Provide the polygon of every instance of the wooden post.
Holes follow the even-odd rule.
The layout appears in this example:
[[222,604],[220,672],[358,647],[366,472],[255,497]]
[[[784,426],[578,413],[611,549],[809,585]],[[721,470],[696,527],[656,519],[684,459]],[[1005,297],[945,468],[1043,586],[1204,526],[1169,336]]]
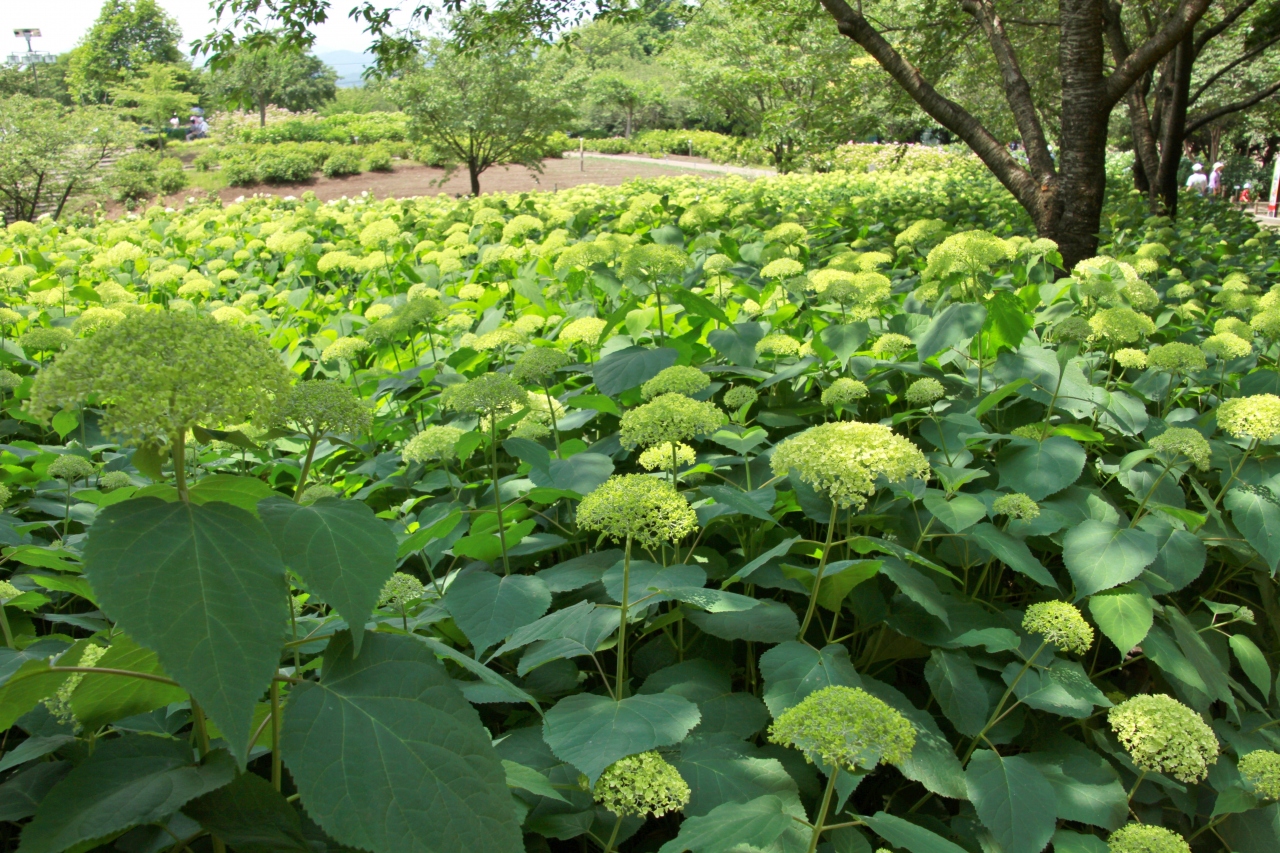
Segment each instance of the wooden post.
[[580,171],[585,171],[584,145],[584,141],[581,136],[579,139]]

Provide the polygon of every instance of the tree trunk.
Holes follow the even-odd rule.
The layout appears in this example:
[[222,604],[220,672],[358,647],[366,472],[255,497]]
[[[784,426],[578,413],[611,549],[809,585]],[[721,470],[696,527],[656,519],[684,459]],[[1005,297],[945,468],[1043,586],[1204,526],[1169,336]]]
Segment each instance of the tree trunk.
[[1195,50],[1194,33],[1194,29],[1187,33],[1174,51],[1171,76],[1171,91],[1164,111],[1160,150],[1160,165],[1156,183],[1167,216],[1176,217],[1178,200],[1178,169],[1182,160],[1188,103]]
[[626,110],[625,138],[630,139],[632,135],[633,117],[633,108],[629,105]]
[[480,170],[478,164],[473,161],[468,163],[469,174],[471,190],[471,195],[476,198],[480,193],[480,180],[479,182]]
[[267,106],[267,100],[265,95],[258,98],[258,102],[260,121],[260,127],[265,127]]

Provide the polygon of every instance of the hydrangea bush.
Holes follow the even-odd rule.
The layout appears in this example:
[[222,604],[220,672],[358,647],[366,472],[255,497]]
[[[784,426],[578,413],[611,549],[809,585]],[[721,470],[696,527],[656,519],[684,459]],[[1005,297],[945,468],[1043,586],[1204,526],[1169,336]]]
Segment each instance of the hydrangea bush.
[[1274,691],[1280,620],[1274,576],[1280,561],[1280,307],[1277,240],[1231,210],[1192,198],[1179,222],[1148,215],[1139,197],[1112,194],[1098,256],[1066,272],[1053,242],[1036,238],[1000,186],[970,172],[914,170],[884,182],[856,173],[749,180],[676,178],[509,197],[201,202],[88,224],[18,223],[0,232],[0,506],[0,717],[0,819],[19,853],[361,850],[377,853],[564,851],[790,851],[1270,853],[1280,848],[1280,700]]

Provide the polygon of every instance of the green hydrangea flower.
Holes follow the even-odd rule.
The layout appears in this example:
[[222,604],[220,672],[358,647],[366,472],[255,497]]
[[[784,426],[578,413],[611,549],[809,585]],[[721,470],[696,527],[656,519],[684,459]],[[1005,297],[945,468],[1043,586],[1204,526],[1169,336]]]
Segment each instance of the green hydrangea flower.
[[369,341],[358,337],[346,336],[338,338],[321,352],[320,359],[323,363],[338,360],[350,360],[370,346]]
[[77,455],[71,454],[65,454],[60,456],[48,466],[47,475],[53,478],[62,479],[69,482],[73,482],[93,476],[96,467],[89,461]]
[[1112,834],[1107,842],[1110,853],[1191,853],[1191,848],[1185,839],[1177,833],[1163,827],[1133,823],[1123,827]]
[[8,390],[19,387],[22,382],[22,377],[12,371],[5,369],[0,369],[0,389]]
[[1252,342],[1229,332],[1212,335],[1201,344],[1201,349],[1205,352],[1223,360],[1242,358],[1252,353],[1253,349]]
[[1251,789],[1261,798],[1267,800],[1280,799],[1280,753],[1268,750],[1255,750],[1240,758],[1238,769],[1242,777]]
[[652,548],[660,544],[677,542],[697,528],[697,517],[685,498],[670,482],[646,475],[619,475],[611,478],[584,498],[578,506],[577,521],[580,528],[601,533],[613,541],[623,542],[629,539],[645,548]]
[[723,400],[725,407],[731,410],[736,411],[753,404],[758,400],[759,394],[754,388],[742,385],[735,385],[724,393]]
[[300,505],[308,505],[313,504],[321,499],[341,497],[343,493],[334,486],[326,484],[315,484],[306,488],[303,492],[299,501]]
[[1135,342],[1155,331],[1154,322],[1147,316],[1139,313],[1130,308],[1121,306],[1103,309],[1089,319],[1089,324],[1094,338],[1102,340],[1109,344],[1127,344]]
[[996,498],[992,505],[992,509],[995,514],[1008,516],[1009,518],[1023,520],[1032,520],[1040,516],[1040,506],[1026,494],[1020,493],[1013,493]]
[[846,409],[857,401],[866,397],[869,391],[866,385],[860,381],[846,377],[842,377],[835,380],[830,387],[824,389],[821,395],[821,401],[824,406],[830,407],[839,406]]
[[[926,270],[922,275],[923,282],[941,279],[953,273],[958,272],[971,276],[990,271],[997,264],[1015,257],[1016,251],[1010,243],[988,232],[980,230],[972,230],[951,235],[928,253]],[[969,294],[970,298],[977,294]]]
[[98,478],[97,484],[100,490],[109,492],[122,488],[128,487],[133,485],[132,479],[128,473],[123,471],[111,471],[101,474]]
[[701,370],[695,367],[676,365],[664,369],[651,379],[642,384],[641,390],[644,400],[650,400],[661,395],[670,393],[679,394],[691,397],[704,390],[710,385],[710,378]]
[[653,243],[649,243],[633,247],[627,250],[622,259],[622,272],[624,277],[657,278],[672,276],[683,273],[689,263],[689,257],[683,250],[673,246]]
[[294,385],[280,403],[277,413],[278,421],[310,436],[321,436],[327,434],[364,434],[372,427],[372,412],[370,407],[354,393],[346,383],[330,380],[306,380]]
[[665,442],[686,441],[700,435],[710,434],[727,422],[726,415],[713,403],[694,400],[681,394],[663,394],[645,404],[624,413],[621,421],[620,440],[624,447],[631,448],[638,446],[646,447]]
[[916,730],[907,718],[884,702],[859,688],[830,686],[809,694],[799,703],[778,716],[769,729],[770,742],[799,749],[812,764],[815,760],[852,772],[860,768],[871,769],[882,763],[899,764],[910,756],[916,741]]
[[[44,698],[43,703],[51,714],[63,725],[70,726],[78,732],[81,727],[72,710],[71,703],[72,696],[83,680],[87,673],[77,672],[68,676],[52,697]],[[108,649],[104,647],[90,644],[85,646],[79,660],[75,665],[82,667],[94,667]]]
[[0,602],[6,602],[22,594],[22,592],[10,582],[6,580],[0,582]]
[[921,407],[930,405],[945,396],[945,390],[942,384],[937,379],[926,377],[915,381],[907,389],[905,397],[908,404],[915,407]]
[[0,507],[6,506],[12,497],[12,492],[8,486],[0,484]]
[[685,466],[693,464],[696,459],[695,451],[691,446],[681,443],[664,442],[644,450],[639,457],[639,464],[646,470],[664,470],[670,467],[674,458],[677,466]]
[[593,347],[599,344],[601,336],[608,324],[604,319],[592,317],[582,317],[567,323],[561,330],[558,337],[560,342],[570,345],[575,345],[579,344]]
[[804,273],[805,269],[803,264],[791,258],[780,258],[767,263],[760,271],[761,277],[768,279],[785,279],[797,277]]
[[528,343],[528,339],[513,327],[504,327],[491,331],[479,336],[473,345],[474,349],[481,352],[502,349],[513,346],[523,346]]
[[780,356],[798,356],[802,346],[801,342],[787,335],[780,333],[774,333],[766,336],[756,343],[755,349],[758,354]]
[[1210,464],[1211,448],[1204,436],[1195,429],[1183,427],[1172,427],[1149,441],[1149,445],[1153,450],[1175,457],[1181,453],[1201,470],[1207,470]]
[[87,309],[77,316],[72,325],[73,331],[82,336],[88,336],[103,328],[122,321],[126,315],[117,309],[95,306]]
[[889,333],[877,338],[870,351],[879,358],[896,358],[915,346],[914,342],[907,336],[895,333]]
[[402,607],[422,598],[425,592],[425,587],[415,576],[402,572],[395,572],[387,581],[380,592],[379,599],[379,606],[389,606]]
[[1135,696],[1111,708],[1108,712],[1108,720],[1119,741],[1129,753],[1135,765],[1141,769],[1171,776],[1182,782],[1195,783],[1207,777],[1209,765],[1216,762],[1219,751],[1219,744],[1211,728],[1191,709],[1169,696],[1160,694]]
[[1261,312],[1254,316],[1249,323],[1251,330],[1269,341],[1273,341],[1280,338],[1280,309],[1272,308]]
[[1154,347],[1148,352],[1148,364],[1153,368],[1163,370],[1167,372],[1186,373],[1197,370],[1204,370],[1207,364],[1204,353],[1197,347],[1190,344],[1175,342]]
[[522,384],[529,383],[542,384],[553,378],[556,372],[569,364],[570,359],[563,351],[549,347],[534,347],[527,350],[516,359],[511,371],[512,379]]
[[1147,365],[1147,354],[1140,350],[1129,348],[1124,348],[1116,351],[1113,355],[1113,359],[1122,367],[1128,369],[1144,369]]
[[926,478],[929,472],[929,465],[923,453],[908,440],[896,435],[885,425],[854,422],[839,422],[819,425],[787,438],[777,446],[771,458],[772,472],[782,477],[792,472],[804,482],[823,494],[841,508],[853,507],[861,509],[876,489],[876,479],[882,476],[891,483],[899,483],[913,477]]
[[527,405],[528,392],[508,375],[489,373],[460,383],[447,386],[441,396],[441,403],[444,408],[468,414],[487,415],[514,412]]
[[32,388],[30,412],[45,420],[61,409],[74,407],[93,396],[106,410],[102,424],[108,432],[143,440],[163,437],[174,441],[195,425],[211,427],[272,417],[276,402],[289,391],[291,376],[272,347],[253,331],[189,313],[138,313],[77,343],[39,374]]
[[1280,433],[1280,398],[1272,394],[1261,394],[1245,397],[1229,399],[1222,403],[1217,412],[1218,425],[1227,433],[1236,438],[1250,438],[1265,442]]
[[1214,324],[1213,329],[1214,334],[1220,334],[1229,333],[1246,340],[1251,340],[1253,332],[1253,330],[1249,323],[1237,318],[1230,317],[1217,320]]
[[405,446],[401,457],[408,462],[425,462],[437,460],[449,461],[457,456],[456,444],[465,432],[457,427],[433,425],[427,427],[411,439]]
[[1082,342],[1087,340],[1093,335],[1093,330],[1088,321],[1081,317],[1071,315],[1053,326],[1049,333],[1049,337],[1054,341],[1062,343]]
[[71,330],[59,327],[52,328],[34,327],[19,336],[18,343],[24,351],[35,352],[47,352],[59,350],[69,346],[76,341],[75,336]]
[[594,800],[619,817],[661,817],[666,814],[683,810],[691,799],[691,790],[675,768],[656,752],[651,751],[623,758],[606,768],[592,789]]
[[1077,608],[1068,603],[1060,601],[1050,601],[1032,604],[1027,608],[1022,623],[1023,629],[1029,633],[1042,635],[1045,640],[1063,651],[1083,654],[1091,648],[1094,640],[1094,629],[1087,623]]

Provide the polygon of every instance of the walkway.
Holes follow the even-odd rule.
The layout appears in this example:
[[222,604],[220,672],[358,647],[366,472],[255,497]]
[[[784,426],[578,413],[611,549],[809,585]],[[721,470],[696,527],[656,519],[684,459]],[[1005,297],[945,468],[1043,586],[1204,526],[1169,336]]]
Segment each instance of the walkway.
[[[751,177],[762,177],[773,176],[777,174],[774,169],[736,166],[712,163],[700,158],[688,158],[670,155],[658,158],[641,155],[621,154],[606,154],[587,151],[581,155],[587,158],[610,160],[618,162],[644,163],[649,164],[660,163],[694,170]],[[580,154],[576,151],[568,151],[563,155],[566,160],[576,159]]]

